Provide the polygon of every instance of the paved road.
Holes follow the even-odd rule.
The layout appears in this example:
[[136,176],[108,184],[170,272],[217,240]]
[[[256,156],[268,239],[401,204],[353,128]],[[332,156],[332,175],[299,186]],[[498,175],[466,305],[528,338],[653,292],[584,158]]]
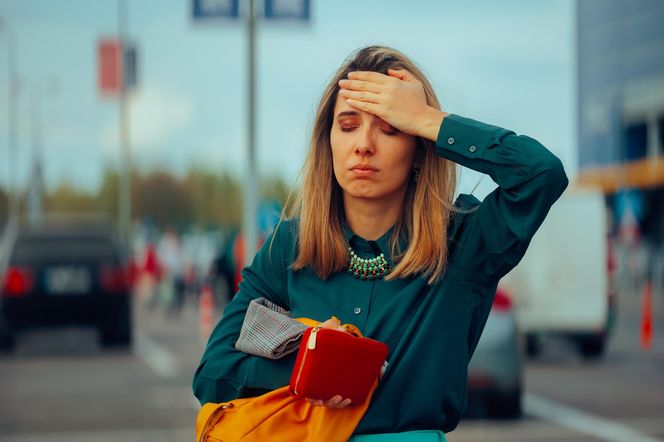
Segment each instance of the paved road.
[[[185,441],[193,439],[193,426],[197,405],[190,391],[190,380],[203,348],[199,333],[195,307],[189,304],[179,316],[136,308],[137,337],[132,352],[105,352],[98,349],[95,331],[83,329],[31,332],[20,336],[16,354],[0,357],[0,442],[109,441]],[[552,342],[538,360],[528,362],[525,375],[525,417],[517,421],[463,420],[455,432],[448,435],[450,442],[491,441],[649,441],[664,440],[664,296],[656,297],[655,336],[652,349],[646,352],[638,348],[638,296],[621,298],[621,314],[606,358],[597,364],[584,362],[562,342]]]

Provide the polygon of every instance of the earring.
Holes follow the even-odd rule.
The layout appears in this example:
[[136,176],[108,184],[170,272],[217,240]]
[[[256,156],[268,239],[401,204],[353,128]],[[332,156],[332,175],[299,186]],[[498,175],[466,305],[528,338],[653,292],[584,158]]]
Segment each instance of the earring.
[[417,167],[413,169],[413,180],[414,182],[418,182],[420,175],[420,168]]

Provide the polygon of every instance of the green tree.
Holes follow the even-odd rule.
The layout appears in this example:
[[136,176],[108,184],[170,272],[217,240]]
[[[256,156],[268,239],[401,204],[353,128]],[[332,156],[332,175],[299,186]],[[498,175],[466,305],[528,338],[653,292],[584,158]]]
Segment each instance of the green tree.
[[137,179],[133,188],[133,210],[134,218],[142,218],[149,217],[161,225],[174,225],[181,228],[190,223],[192,212],[192,201],[185,187],[172,175],[163,171],[157,171]]
[[95,196],[87,192],[75,189],[68,181],[63,181],[52,191],[47,193],[44,200],[44,209],[48,212],[98,212],[99,208]]

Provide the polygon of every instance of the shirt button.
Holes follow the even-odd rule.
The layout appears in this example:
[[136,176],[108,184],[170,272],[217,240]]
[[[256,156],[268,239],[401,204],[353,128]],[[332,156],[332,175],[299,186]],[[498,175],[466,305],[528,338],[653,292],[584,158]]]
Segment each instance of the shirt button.
[[451,145],[454,144],[455,140],[453,137],[449,137],[447,141],[449,142],[447,143]]
[[474,145],[471,145],[469,148],[470,152],[475,152],[477,149],[478,148]]
[[361,312],[362,311],[360,307],[355,307],[354,310],[354,314],[359,315]]

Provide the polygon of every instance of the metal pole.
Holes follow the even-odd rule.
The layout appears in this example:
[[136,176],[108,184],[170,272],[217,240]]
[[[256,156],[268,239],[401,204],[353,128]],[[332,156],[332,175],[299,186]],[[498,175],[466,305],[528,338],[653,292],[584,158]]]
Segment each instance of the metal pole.
[[126,0],[118,0],[118,31],[120,46],[120,59],[118,77],[120,81],[119,108],[119,125],[121,156],[121,171],[118,176],[118,204],[119,226],[127,245],[131,252],[131,159],[129,129],[129,110],[126,84],[124,72],[124,56],[126,37],[126,29],[128,18],[128,13]]
[[18,222],[18,213],[19,189],[17,175],[18,164],[17,163],[18,158],[16,142],[17,134],[16,102],[18,90],[16,70],[16,62],[15,39],[13,33],[7,27],[8,41],[8,58],[9,80],[10,89],[9,94],[9,150],[10,184],[9,188],[10,198],[10,218]]
[[16,64],[15,36],[13,31],[4,19],[0,18],[0,29],[4,27],[7,37],[8,71],[8,154],[8,161],[7,165],[9,169],[8,195],[9,205],[9,221],[18,221],[18,207],[19,193],[17,181],[17,167],[16,128],[17,126],[16,117],[17,79],[15,68]]
[[39,88],[35,87],[32,103],[32,134],[33,148],[32,169],[30,177],[28,200],[28,218],[31,225],[36,225],[40,223],[42,218],[43,202],[42,150],[42,99]]
[[248,89],[247,160],[247,173],[245,177],[243,227],[246,248],[245,265],[250,264],[256,252],[258,236],[257,227],[257,206],[259,183],[259,178],[256,166],[255,143],[255,108],[256,100],[255,59],[255,0],[248,0],[249,10],[247,21],[248,67]]

